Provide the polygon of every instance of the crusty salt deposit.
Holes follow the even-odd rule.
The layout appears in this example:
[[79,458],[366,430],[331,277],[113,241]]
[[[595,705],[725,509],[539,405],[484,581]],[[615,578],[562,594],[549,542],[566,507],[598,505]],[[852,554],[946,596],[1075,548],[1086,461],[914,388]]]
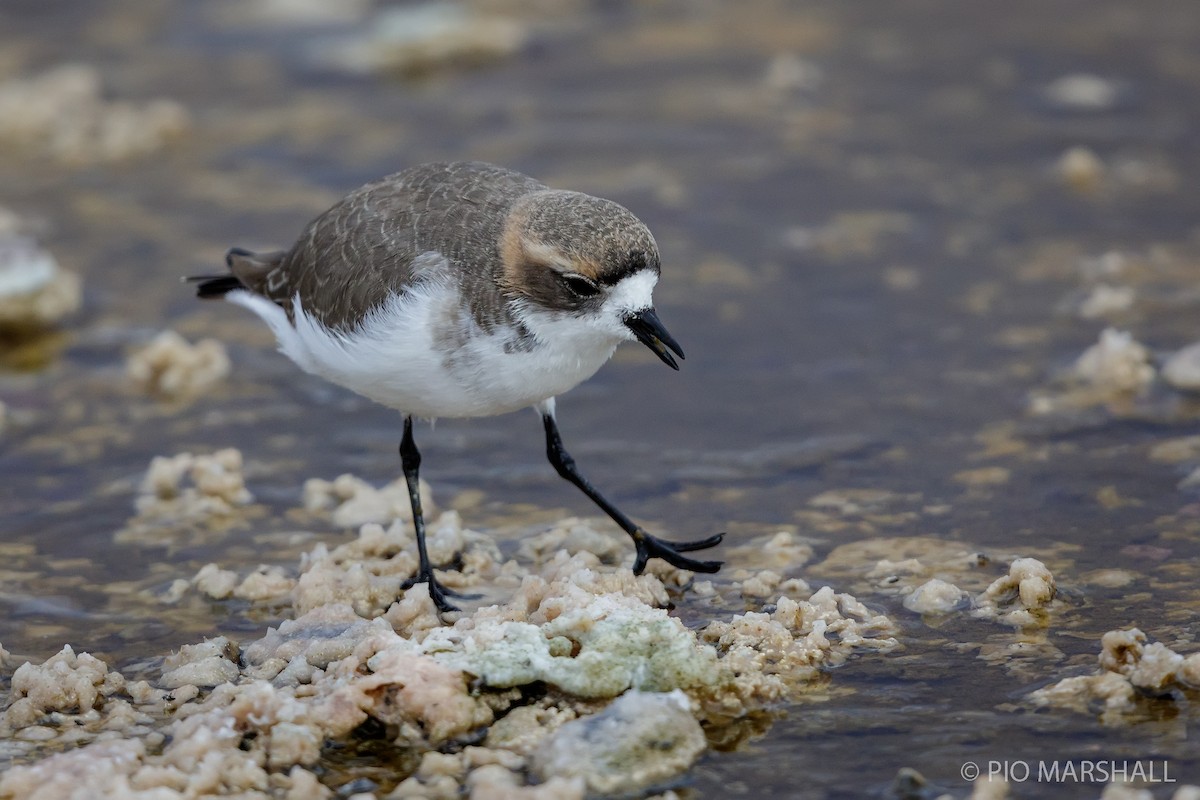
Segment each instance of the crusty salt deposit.
[[21,296],[29,296],[51,282],[59,269],[57,262],[49,252],[39,246],[33,237],[15,232],[0,232],[0,297]]
[[544,532],[523,537],[519,545],[518,556],[537,564],[544,563],[558,552],[577,553],[593,553],[602,563],[616,564],[628,554],[628,537],[619,531],[615,535],[610,531],[599,530],[595,525],[574,516],[560,521]]
[[892,624],[886,616],[876,614],[850,595],[836,593],[826,585],[806,600],[797,601],[781,596],[771,612],[753,612],[736,616],[728,621],[714,621],[700,631],[701,639],[713,644],[721,655],[720,665],[724,674],[732,672],[735,678],[704,692],[693,693],[707,716],[716,719],[737,717],[749,707],[758,707],[783,698],[799,686],[815,677],[822,668],[842,664],[858,649],[889,651],[897,646]]
[[360,22],[372,5],[370,0],[343,0],[337,3],[330,3],[323,0],[248,0],[236,10],[260,23],[289,26],[321,26],[331,24]]
[[[226,448],[210,454],[181,453],[174,456],[160,456],[153,459],[140,485],[134,503],[137,514],[113,537],[119,542],[150,541],[178,541],[181,527],[217,528],[228,524],[254,500],[245,484],[241,452],[233,448]],[[216,590],[209,590],[211,596],[229,596]],[[206,580],[216,581],[220,576],[205,575]]]
[[947,613],[955,610],[963,605],[966,595],[960,588],[951,583],[940,579],[934,578],[920,585],[904,598],[903,604],[906,609],[922,614],[935,613]]
[[707,748],[704,732],[692,713],[690,700],[682,691],[675,690],[668,693],[628,692],[597,714],[565,723],[542,742],[531,758],[533,772],[543,778],[581,778],[590,793],[604,795],[620,794],[655,786],[683,772]]
[[349,657],[360,642],[370,637],[392,633],[391,627],[380,617],[368,620],[357,614],[349,604],[334,603],[317,608],[295,619],[283,621],[278,628],[270,628],[264,636],[247,647],[243,653],[246,662],[258,669],[258,674],[274,677],[282,670],[302,659],[308,666],[323,669],[333,662]]
[[1136,291],[1130,286],[1114,286],[1106,284],[1097,284],[1080,301],[1077,308],[1078,315],[1085,319],[1098,319],[1129,310],[1134,304],[1136,297]]
[[1200,460],[1200,435],[1190,435],[1186,436],[1169,438],[1156,443],[1149,451],[1149,458],[1153,461],[1174,464],[1191,461]]
[[[669,597],[663,577],[605,565],[591,552],[539,551],[537,565],[504,560],[491,537],[465,529],[454,511],[430,520],[430,549],[436,563],[454,564],[440,573],[448,586],[500,592],[504,601],[462,613],[452,626],[440,620],[423,586],[400,588],[416,569],[415,543],[407,520],[362,525],[357,537],[332,548],[320,544],[303,557],[289,591],[295,617],[242,647],[224,637],[184,647],[165,659],[151,683],[130,682],[91,656],[64,653],[42,666],[24,667],[12,685],[26,700],[5,715],[12,735],[53,743],[73,734],[76,747],[12,768],[0,778],[0,796],[68,797],[82,774],[95,796],[123,797],[152,790],[162,800],[224,792],[250,797],[324,795],[317,779],[328,743],[348,742],[368,723],[418,764],[395,791],[395,797],[568,798],[611,789],[634,792],[670,784],[707,746],[700,724],[721,725],[790,698],[823,672],[862,652],[888,652],[897,646],[891,621],[831,587],[777,598],[762,611],[729,616],[694,631],[664,609]],[[196,457],[164,460],[147,480],[147,496],[177,495]],[[194,590],[234,597],[252,576],[212,565],[196,576]],[[74,720],[46,715],[90,704],[108,734],[77,734]],[[604,535],[578,519],[565,526],[567,539],[583,543]],[[240,475],[240,460],[223,456],[229,473]],[[777,579],[753,572],[746,577],[767,586]],[[238,482],[219,483],[239,501]],[[590,759],[575,757],[582,741]]]
[[762,82],[770,89],[777,92],[810,91],[817,88],[824,79],[823,70],[818,64],[801,58],[793,53],[782,53],[773,57],[768,64]]
[[[964,543],[928,537],[870,538],[838,546],[814,569],[848,579],[851,590],[896,598],[909,611],[921,614],[963,613],[977,619],[1020,628],[1049,626],[1066,605],[1057,599],[1057,587],[1053,573],[1041,560],[1027,557],[985,553],[965,547]],[[996,578],[997,569],[1005,571]]]
[[193,345],[176,332],[167,330],[161,333],[147,345],[133,353],[126,362],[126,374],[147,393],[167,400],[182,400],[200,395],[226,378],[230,371],[230,362],[223,344],[214,339],[203,339]]
[[1060,106],[1077,110],[1089,110],[1098,111],[1107,109],[1114,105],[1119,95],[1119,86],[1117,82],[1101,76],[1087,73],[1072,73],[1057,78],[1044,88],[1044,93],[1047,99]]
[[743,570],[736,570],[733,575],[733,585],[745,599],[767,600],[784,595],[789,597],[808,596],[812,590],[807,582],[799,578],[785,578],[779,573],[769,569],[764,569],[752,573],[747,577],[742,577]]
[[1135,628],[1107,632],[1102,639],[1099,664],[1102,669],[1125,676],[1134,687],[1155,694],[1160,694],[1175,683],[1183,683],[1195,686],[1196,669],[1200,664],[1200,653],[1188,660],[1158,642],[1150,642],[1141,630]]
[[[401,594],[401,586],[417,571],[418,557],[411,522],[399,518],[386,528],[370,522],[360,528],[358,537],[331,550],[321,543],[302,558],[299,577],[292,593],[293,608],[298,615],[331,602],[347,602],[362,616],[378,616]],[[448,511],[431,520],[427,526],[427,545],[431,560],[436,564],[461,561],[461,568],[443,573],[442,582],[453,589],[469,588],[490,579],[501,571],[500,554],[491,537],[463,528],[458,512]],[[424,608],[401,603],[392,613],[401,615]],[[439,625],[435,617],[431,620],[419,613],[412,624]],[[414,599],[428,596],[422,584],[411,594]]]
[[52,326],[78,309],[81,301],[81,283],[77,275],[60,267],[54,257],[31,236],[14,227],[4,226],[0,228],[0,329],[21,331],[36,330]]
[[70,646],[65,646],[60,652],[39,666],[27,662],[16,669],[11,682],[12,701],[5,712],[4,723],[11,731],[25,728],[53,712],[63,712],[77,709],[82,713],[95,708],[124,687],[124,678],[118,673],[109,671],[107,665],[86,653],[76,654]]
[[1114,80],[1086,72],[1074,72],[1053,80],[1045,86],[1044,93],[1047,100],[1065,108],[1080,110],[1104,110],[1112,107],[1120,94],[1121,86]]
[[468,5],[450,0],[432,0],[428,2],[386,8],[377,12],[365,27],[364,34],[324,42],[310,49],[315,60],[355,73],[386,72],[415,75],[449,67],[472,66],[496,60],[520,52],[527,38],[525,27],[515,19],[481,12]]
[[976,598],[972,616],[999,620],[1009,624],[1020,626],[1045,624],[1044,613],[1055,597],[1057,589],[1053,575],[1042,562],[1032,558],[1017,558],[1012,561],[1007,574],[993,581],[985,591]]
[[1150,351],[1135,339],[1131,333],[1110,327],[1102,331],[1097,342],[1086,349],[1067,370],[1060,375],[1055,386],[1034,392],[1029,406],[1034,413],[1045,414],[1103,405],[1126,407],[1155,381],[1157,370],[1153,363]]
[[1174,388],[1188,392],[1200,391],[1200,341],[1181,349],[1173,354],[1167,359],[1162,368],[1162,374],[1165,381]]
[[186,645],[177,652],[167,657],[163,663],[163,671],[158,684],[164,688],[175,689],[189,685],[200,687],[211,687],[234,681],[238,675],[238,647],[225,637],[218,637],[196,645]]
[[1076,377],[1094,386],[1118,392],[1130,392],[1139,390],[1152,382],[1155,376],[1155,370],[1151,363],[1149,351],[1134,339],[1130,333],[1107,327],[1101,334],[1098,342],[1087,349],[1075,362],[1073,372]]
[[177,102],[159,99],[143,103],[106,100],[103,95],[100,74],[94,67],[72,63],[29,78],[16,78],[0,83],[0,140],[71,163],[87,163],[113,161],[154,152],[185,131],[189,123],[187,111]]
[[731,560],[742,560],[752,564],[761,569],[769,569],[780,573],[801,568],[812,559],[814,551],[811,543],[804,540],[794,532],[789,530],[782,530],[753,538],[728,548]]
[[262,565],[242,578],[235,571],[222,569],[217,564],[207,564],[198,571],[191,581],[182,581],[182,585],[172,593],[179,595],[191,586],[202,594],[212,599],[221,600],[232,597],[243,600],[258,601],[280,600],[289,597],[297,582],[282,567]]
[[540,601],[531,621],[504,619],[480,620],[468,630],[440,628],[430,631],[423,644],[440,661],[477,676],[491,687],[506,688],[542,682],[569,694],[585,698],[612,698],[631,688],[658,692],[684,687],[712,686],[718,682],[718,656],[714,649],[697,644],[696,634],[662,609],[651,607],[636,597],[616,592],[598,593],[558,579],[545,586],[531,587]]
[[[367,523],[388,524],[397,519],[411,521],[412,516],[406,481],[402,477],[378,489],[352,474],[344,474],[331,481],[315,478],[306,481],[303,488],[303,502],[308,511],[328,511],[334,524],[340,527],[355,528]],[[422,481],[420,487],[422,507],[427,518],[435,509],[428,485]]]
[[1200,652],[1184,656],[1157,642],[1151,642],[1139,628],[1109,631],[1102,638],[1097,672],[1086,675],[1069,677],[1033,692],[1029,698],[1035,705],[1062,707],[1086,713],[1099,709],[1104,722],[1118,722],[1123,715],[1136,711],[1139,704],[1151,697],[1169,695],[1174,689],[1200,689]]
[[1103,162],[1093,150],[1079,145],[1069,149],[1060,157],[1055,166],[1055,170],[1060,180],[1070,188],[1080,193],[1089,193],[1099,188],[1105,178],[1106,168]]
[[252,502],[252,496],[246,488],[242,471],[242,457],[240,451],[233,448],[226,448],[211,454],[182,453],[172,457],[154,457],[141,485],[135,504],[137,511],[187,517],[231,512],[234,508]]

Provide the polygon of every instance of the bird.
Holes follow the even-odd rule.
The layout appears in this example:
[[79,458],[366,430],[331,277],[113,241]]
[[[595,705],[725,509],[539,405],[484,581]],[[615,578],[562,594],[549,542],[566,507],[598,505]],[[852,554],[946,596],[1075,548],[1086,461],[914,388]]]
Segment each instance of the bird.
[[532,407],[541,417],[547,457],[558,474],[575,486],[632,538],[636,553],[632,571],[641,575],[651,557],[693,572],[716,573],[722,563],[684,555],[719,545],[723,532],[697,541],[673,542],[653,536],[618,509],[581,472],[563,444],[556,420],[556,398],[596,373],[622,342],[639,342],[675,371],[684,352],[659,318],[651,297],[661,273],[659,249],[648,227],[622,204],[583,193],[554,189],[522,173],[488,163],[467,161],[421,164],[361,186],[310,222],[290,249],[261,253],[235,247],[226,253],[227,273],[189,277],[201,299],[223,298],[258,315],[274,333],[279,350],[303,370],[400,412],[404,421],[399,453],[410,501],[419,562],[416,574],[401,586],[405,591],[424,582],[439,614],[459,610],[449,598],[471,598],[441,585],[427,553],[419,487],[420,454],[413,435],[413,419],[489,417]]

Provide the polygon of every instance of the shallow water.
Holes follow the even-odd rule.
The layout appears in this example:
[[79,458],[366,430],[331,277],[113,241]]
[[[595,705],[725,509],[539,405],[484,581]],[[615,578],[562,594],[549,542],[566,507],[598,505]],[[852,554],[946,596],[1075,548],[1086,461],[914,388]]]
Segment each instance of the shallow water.
[[[564,439],[586,473],[629,513],[683,539],[730,529],[730,541],[786,526],[814,539],[818,556],[796,574],[852,593],[903,623],[904,651],[836,669],[820,698],[796,703],[760,735],[730,752],[711,751],[689,776],[691,796],[848,797],[884,792],[902,766],[961,796],[964,762],[1137,758],[1169,761],[1172,778],[1200,784],[1188,699],[1148,701],[1144,715],[1117,727],[1071,711],[1031,711],[1021,700],[1032,688],[1090,669],[1104,631],[1134,625],[1183,653],[1195,650],[1200,504],[1177,484],[1192,465],[1151,461],[1151,446],[1199,431],[1197,402],[1158,385],[1140,397],[1037,415],[1029,404],[1107,325],[1063,309],[1088,283],[1086,262],[1113,250],[1127,255],[1117,282],[1137,287],[1134,306],[1107,318],[1162,355],[1200,338],[1200,203],[1196,195],[1200,9],[1166,2],[952,3],[652,3],[491,5],[516,16],[531,34],[523,53],[472,68],[442,68],[417,77],[344,74],[307,56],[342,23],[293,28],[257,20],[236,3],[111,2],[0,6],[1,74],[29,74],[70,59],[97,65],[111,94],[126,99],[175,98],[193,115],[188,134],[155,154],[111,164],[69,165],[13,147],[0,150],[0,205],[47,222],[46,246],[85,279],[85,304],[37,368],[0,372],[0,394],[14,419],[0,437],[0,641],[13,653],[40,661],[67,642],[125,667],[218,631],[250,639],[273,619],[270,609],[197,602],[167,612],[136,594],[193,575],[201,565],[293,564],[312,539],[292,540],[302,480],[351,472],[378,483],[397,475],[398,417],[302,374],[274,352],[265,330],[237,308],[195,302],[177,276],[214,269],[228,245],[268,248],[288,244],[308,219],[360,182],[425,160],[481,158],[626,204],[656,232],[665,264],[656,305],[689,356],[677,375],[633,347],[558,404]],[[938,538],[995,556],[1036,555],[1054,570],[1067,603],[1045,630],[1022,632],[965,617],[925,622],[827,554],[848,542],[916,536]],[[440,499],[482,489],[485,501],[463,512],[474,528],[555,510],[591,511],[544,463],[540,427],[532,413],[419,430],[425,474]],[[132,512],[132,492],[152,456],[236,445],[247,456],[247,481],[263,509],[244,531],[167,531],[153,541],[113,543]],[[164,327],[225,340],[235,367],[218,391],[176,407],[143,396],[122,378],[126,352]],[[1079,72],[1103,77],[1116,95],[1097,109],[1063,104],[1046,91],[1055,80]],[[842,511],[838,528],[815,524],[813,498],[856,488],[888,492],[867,512]],[[1071,188],[1055,172],[1056,161],[1072,146],[1090,147],[1108,167],[1091,189]],[[1027,782],[1014,787],[1018,797],[1097,797],[1099,786]],[[1115,567],[1136,573],[1131,585],[1108,589],[1088,576]],[[980,650],[1025,641],[1031,653],[985,661]],[[1003,481],[973,486],[963,470],[1005,467]]]

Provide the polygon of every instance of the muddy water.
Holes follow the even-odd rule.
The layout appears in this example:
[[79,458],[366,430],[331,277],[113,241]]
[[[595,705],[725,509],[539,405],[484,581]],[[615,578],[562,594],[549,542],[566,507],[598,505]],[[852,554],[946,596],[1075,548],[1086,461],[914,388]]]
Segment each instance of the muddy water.
[[[655,230],[665,259],[659,313],[689,354],[678,375],[632,348],[559,403],[564,438],[580,463],[628,512],[682,538],[728,529],[732,540],[783,527],[811,537],[818,555],[794,574],[852,592],[903,624],[902,653],[853,663],[728,752],[711,751],[689,776],[691,796],[854,797],[885,790],[904,766],[961,796],[965,762],[1142,758],[1169,762],[1172,778],[1200,783],[1186,698],[1149,700],[1139,716],[1116,726],[1068,711],[1035,712],[1021,700],[1034,687],[1090,669],[1104,631],[1134,625],[1184,653],[1195,649],[1200,516],[1196,495],[1176,486],[1192,465],[1150,459],[1155,444],[1199,432],[1198,403],[1165,387],[1035,413],[1032,397],[1055,392],[1055,376],[1114,323],[1162,356],[1200,338],[1200,201],[1196,197],[1200,11],[1185,3],[797,3],[481,4],[521,25],[529,37],[520,53],[467,68],[436,66],[417,74],[348,73],[319,59],[330,36],[362,37],[362,21],[280,22],[230,2],[5,3],[0,9],[0,72],[24,76],[70,60],[96,65],[113,97],[176,99],[192,114],[188,133],[155,153],[114,163],[66,164],[28,147],[0,149],[0,205],[45,223],[44,243],[85,281],[85,308],[56,336],[8,347],[0,390],[11,420],[0,439],[0,642],[15,654],[40,661],[69,641],[126,669],[215,631],[250,639],[275,618],[273,609],[194,601],[167,608],[149,598],[204,565],[292,564],[316,534],[296,513],[302,480],[351,472],[381,483],[398,473],[396,415],[298,373],[239,309],[195,303],[177,276],[214,269],[227,246],[284,246],[309,218],[359,182],[426,160],[487,159],[627,204]],[[1043,629],[1019,631],[963,617],[924,621],[863,576],[888,551],[853,545],[907,536],[959,543],[964,551],[1042,557],[1058,577],[1067,606]],[[440,499],[483,490],[463,513],[475,528],[591,511],[544,463],[537,418],[521,414],[493,420],[446,421],[419,433],[427,476]],[[260,510],[238,529],[167,530],[114,542],[132,513],[133,490],[153,455],[239,446]],[[235,368],[221,389],[172,406],[144,396],[122,378],[125,354],[164,327],[227,342]],[[1088,319],[1077,313],[1105,253],[1121,268],[1104,280],[1136,289],[1131,307]],[[1098,797],[1099,786],[1028,781],[1014,788],[1020,797]],[[1103,169],[1069,181],[1055,167],[1071,147],[1088,147]],[[871,489],[870,501],[829,511],[821,493]],[[1099,92],[1055,93],[1072,74],[1098,77]],[[1096,574],[1128,569],[1131,582],[1110,588]]]

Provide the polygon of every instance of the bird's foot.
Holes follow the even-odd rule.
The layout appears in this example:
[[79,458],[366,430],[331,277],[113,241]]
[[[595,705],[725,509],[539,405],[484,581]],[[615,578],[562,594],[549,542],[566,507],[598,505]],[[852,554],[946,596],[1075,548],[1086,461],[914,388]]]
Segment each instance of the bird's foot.
[[473,593],[464,593],[444,587],[435,577],[431,568],[431,570],[418,572],[415,576],[402,583],[400,588],[406,591],[418,584],[425,583],[428,587],[429,595],[439,613],[457,612],[462,610],[456,606],[446,598],[455,598],[465,600],[479,599],[482,595]]
[[633,569],[635,574],[642,574],[650,558],[659,558],[678,568],[695,572],[716,573],[724,562],[699,560],[682,555],[682,553],[705,549],[716,546],[723,540],[724,532],[701,540],[685,542],[672,542],[660,539],[639,529],[632,533],[637,553]]

